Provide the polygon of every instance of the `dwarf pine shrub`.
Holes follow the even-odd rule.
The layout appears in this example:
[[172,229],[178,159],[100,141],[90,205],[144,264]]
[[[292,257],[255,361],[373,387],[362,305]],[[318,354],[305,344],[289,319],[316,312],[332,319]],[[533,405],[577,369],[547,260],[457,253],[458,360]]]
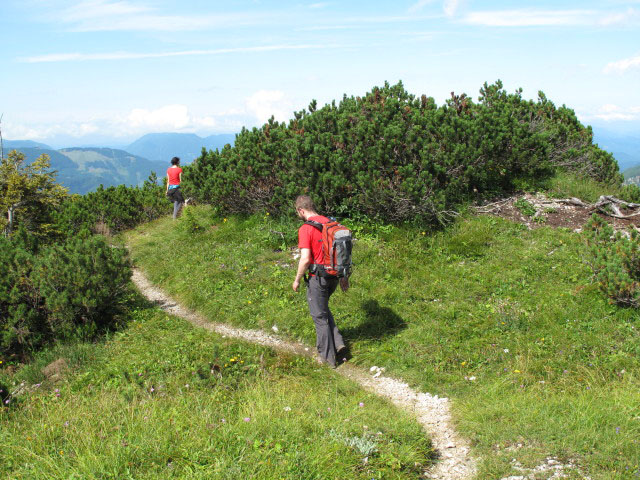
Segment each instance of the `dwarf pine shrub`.
[[549,177],[559,168],[608,182],[621,182],[617,164],[611,155],[592,145],[592,130],[581,125],[573,111],[565,107],[556,108],[540,91],[537,102],[524,100],[520,90],[508,95],[499,81],[481,88],[478,103],[465,95],[454,95],[440,107],[432,97],[410,95],[401,84],[377,87],[362,97],[347,97],[318,109],[315,100],[286,124],[271,119],[260,128],[244,129],[238,134],[234,146],[202,154],[194,163],[185,169],[185,183],[195,197],[226,213],[290,212],[292,199],[300,193],[309,193],[323,212],[338,215],[360,214],[386,221],[418,220],[432,224],[445,223],[459,204],[477,195],[495,194],[511,190],[521,179]]
[[113,326],[127,299],[131,269],[125,249],[111,247],[101,236],[71,238],[64,243],[45,246],[33,251],[26,247],[24,243],[11,239],[0,238],[0,323],[0,352],[25,352],[36,349],[45,343],[74,336],[86,338]]
[[101,186],[94,192],[88,193],[82,196],[76,194],[67,200],[59,211],[57,217],[57,225],[63,235],[76,234],[84,229],[94,233],[109,234],[114,234],[171,212],[172,204],[165,198],[163,185],[157,185],[157,177],[153,173],[142,187],[128,187],[124,185],[113,186],[105,188]]
[[592,269],[600,290],[607,294],[611,302],[625,306],[640,307],[640,236],[634,228],[625,233],[617,232],[602,218],[594,214],[586,226],[587,242],[590,253],[589,263]]

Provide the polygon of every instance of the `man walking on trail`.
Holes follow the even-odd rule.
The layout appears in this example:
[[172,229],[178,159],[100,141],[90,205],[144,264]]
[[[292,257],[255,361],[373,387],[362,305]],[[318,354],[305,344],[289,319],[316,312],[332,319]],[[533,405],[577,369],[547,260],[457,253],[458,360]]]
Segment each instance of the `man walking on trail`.
[[[329,308],[329,299],[335,290],[339,282],[338,277],[328,277],[315,273],[309,273],[307,284],[307,300],[310,312],[316,328],[318,359],[333,368],[337,367],[336,354],[345,349],[345,345]],[[301,254],[296,276],[292,286],[293,290],[297,292],[301,281],[311,266],[311,272],[315,270],[313,265],[323,265],[322,235],[319,230],[308,224],[303,224],[298,231],[298,244]],[[317,214],[315,205],[309,196],[299,196],[295,202],[296,214],[305,222],[309,220],[321,223],[329,223],[329,218]]]

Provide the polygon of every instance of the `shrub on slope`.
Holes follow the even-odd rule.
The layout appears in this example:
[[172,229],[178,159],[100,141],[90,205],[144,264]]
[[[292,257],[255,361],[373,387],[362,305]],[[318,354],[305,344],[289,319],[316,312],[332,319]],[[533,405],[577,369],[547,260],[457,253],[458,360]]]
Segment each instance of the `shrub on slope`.
[[78,233],[84,229],[99,233],[116,233],[144,222],[152,220],[170,212],[172,205],[165,197],[163,186],[157,184],[156,175],[152,174],[142,187],[128,187],[124,185],[113,186],[105,188],[101,186],[95,191],[82,196],[76,195],[63,204],[58,213],[56,221],[61,231],[66,235]]
[[0,237],[0,263],[2,270],[0,277],[0,353],[24,353],[37,348],[46,343],[74,336],[88,337],[113,326],[128,297],[129,279],[131,275],[130,264],[125,249],[112,247],[100,236],[69,239],[66,243],[37,248],[33,245],[28,245],[24,237],[17,236],[10,239]]
[[375,88],[363,97],[347,97],[318,109],[315,101],[286,124],[271,120],[261,128],[243,129],[236,139],[235,146],[204,154],[185,171],[185,184],[196,197],[230,213],[249,213],[266,210],[274,213],[289,211],[292,199],[298,194],[307,192],[315,198],[321,210],[335,214],[359,213],[389,221],[421,219],[431,223],[445,223],[457,206],[476,195],[499,193],[513,189],[520,181],[551,176],[557,168],[578,172],[604,182],[620,183],[621,179],[614,157],[592,145],[592,131],[580,124],[573,111],[565,107],[557,108],[540,92],[537,102],[522,99],[520,90],[508,95],[499,81],[492,85],[483,85],[477,104],[465,95],[455,95],[439,108],[433,99],[424,95],[419,98],[406,92],[402,83]]

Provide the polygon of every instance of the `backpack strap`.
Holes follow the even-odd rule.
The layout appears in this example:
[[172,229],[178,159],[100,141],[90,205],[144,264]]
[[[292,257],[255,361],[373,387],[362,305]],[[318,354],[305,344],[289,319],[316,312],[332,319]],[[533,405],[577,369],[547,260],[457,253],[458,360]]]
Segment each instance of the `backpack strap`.
[[322,223],[310,220],[308,220],[304,222],[304,224],[309,225],[315,228],[321,232],[322,232],[323,228]]

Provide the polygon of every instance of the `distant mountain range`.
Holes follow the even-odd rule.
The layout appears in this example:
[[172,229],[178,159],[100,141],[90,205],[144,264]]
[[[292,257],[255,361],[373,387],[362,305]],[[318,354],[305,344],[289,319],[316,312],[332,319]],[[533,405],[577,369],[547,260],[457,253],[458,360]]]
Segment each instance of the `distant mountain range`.
[[71,193],[84,194],[94,190],[101,184],[106,187],[114,185],[142,185],[153,170],[159,177],[163,177],[172,157],[177,156],[181,159],[183,164],[188,164],[200,155],[203,147],[209,150],[221,149],[227,143],[233,144],[236,135],[230,134],[214,135],[203,138],[193,134],[165,133],[145,135],[123,149],[89,147],[65,148],[56,150],[45,144],[26,140],[3,140],[3,147],[5,156],[12,150],[16,149],[25,154],[28,162],[32,162],[42,154],[50,155],[52,169],[57,170],[57,181],[67,187]]
[[201,155],[202,148],[209,150],[221,149],[227,144],[233,145],[235,138],[235,134],[225,134],[213,135],[203,138],[193,134],[167,133],[151,133],[143,136],[124,148],[127,152],[155,161],[169,165],[172,157],[176,156],[181,158],[183,164],[189,163]]
[[604,130],[598,130],[594,129],[594,141],[601,148],[612,153],[618,163],[620,170],[626,178],[637,175],[637,173],[628,173],[629,169],[640,165],[640,132],[637,136],[631,135],[622,135]]

